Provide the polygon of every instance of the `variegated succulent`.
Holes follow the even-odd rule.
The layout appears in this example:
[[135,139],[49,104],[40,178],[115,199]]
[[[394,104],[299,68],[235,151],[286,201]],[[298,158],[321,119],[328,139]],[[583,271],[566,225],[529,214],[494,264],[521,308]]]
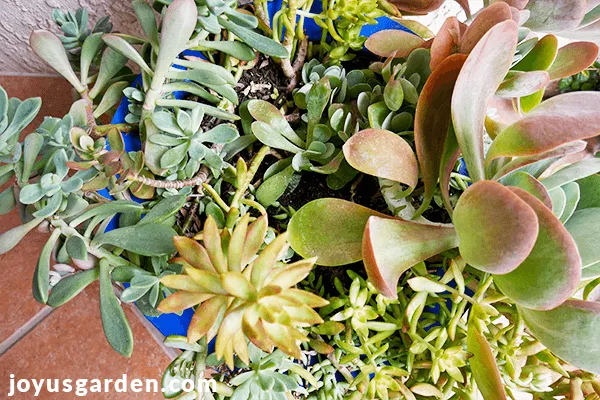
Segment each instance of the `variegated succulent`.
[[327,305],[327,301],[316,295],[293,287],[308,275],[317,259],[307,259],[288,264],[279,261],[279,257],[287,248],[287,234],[281,234],[261,251],[267,230],[267,216],[262,216],[249,225],[250,215],[245,213],[231,234],[226,229],[219,233],[215,220],[210,216],[206,220],[202,236],[203,245],[187,237],[176,237],[174,241],[179,253],[178,261],[184,264],[184,274],[164,276],[161,281],[165,286],[180,290],[161,302],[158,309],[163,312],[180,312],[189,307],[198,306],[188,329],[188,341],[195,342],[206,336],[208,341],[216,337],[216,353],[218,358],[223,358],[232,369],[235,354],[248,364],[248,340],[266,352],[271,352],[275,346],[293,357],[301,358],[298,343],[308,341],[308,337],[299,328],[318,324],[323,321],[312,308]]

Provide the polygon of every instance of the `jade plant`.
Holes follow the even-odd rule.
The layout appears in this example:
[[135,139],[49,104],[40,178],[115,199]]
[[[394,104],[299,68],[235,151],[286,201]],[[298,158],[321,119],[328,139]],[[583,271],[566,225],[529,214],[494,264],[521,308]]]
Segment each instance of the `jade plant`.
[[[49,233],[33,275],[32,296],[40,303],[59,308],[99,280],[101,321],[108,342],[119,354],[130,356],[135,342],[123,307],[135,306],[150,318],[173,313],[190,319],[186,336],[168,335],[164,343],[178,352],[162,377],[164,397],[186,399],[306,399],[315,400],[428,399],[517,399],[527,393],[537,399],[600,399],[600,253],[596,244],[600,231],[600,117],[596,90],[598,45],[578,40],[559,48],[559,37],[597,41],[600,16],[596,2],[535,0],[487,2],[477,13],[461,0],[466,17],[449,17],[435,34],[412,16],[436,11],[445,1],[283,2],[275,11],[267,1],[132,0],[143,36],[114,32],[107,16],[90,27],[86,10],[52,12],[58,32],[36,31],[31,34],[31,49],[71,83],[77,99],[66,116],[48,117],[37,127],[29,127],[41,108],[41,99],[15,100],[0,88],[0,184],[8,184],[0,194],[0,214],[17,209],[24,224],[0,233],[0,255],[10,251],[33,228]],[[216,384],[211,390],[176,391],[170,383],[212,376]],[[382,18],[395,19],[411,30],[382,30],[366,35]],[[322,30],[316,40],[305,30],[309,22]]]

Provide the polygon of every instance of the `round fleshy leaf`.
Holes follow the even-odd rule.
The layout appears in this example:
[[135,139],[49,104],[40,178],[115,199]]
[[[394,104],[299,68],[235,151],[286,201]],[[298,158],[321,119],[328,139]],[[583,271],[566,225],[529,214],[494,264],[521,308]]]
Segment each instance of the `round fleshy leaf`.
[[496,93],[497,96],[509,98],[518,98],[531,95],[545,88],[550,80],[549,74],[545,71],[532,71],[528,72],[515,72],[501,84]]
[[414,188],[418,178],[418,170],[416,157],[409,144],[400,136],[389,131],[377,129],[366,129],[352,136],[343,146],[343,151],[347,162],[356,169],[364,173],[402,183]]
[[378,216],[385,217],[385,215],[351,202],[339,199],[329,198],[324,198],[310,202],[298,210],[291,219],[288,228],[290,246],[304,258],[318,257],[317,264],[327,266],[335,266],[353,263],[362,260],[361,249],[364,228],[370,216]]
[[501,181],[505,186],[512,186],[521,188],[534,196],[541,201],[552,211],[552,200],[550,195],[542,183],[530,174],[523,171],[517,171],[503,178]]
[[533,209],[523,200],[509,189],[494,181],[482,181],[474,184],[466,190],[460,198],[453,213],[453,221],[460,240],[459,249],[462,256],[467,263],[473,267],[483,271],[498,274],[505,274],[515,269],[527,258],[534,246],[538,233],[538,219]]
[[573,295],[581,278],[581,259],[574,240],[566,229],[554,214],[543,203],[527,192],[519,188],[510,189],[528,204],[537,215],[539,223],[539,232],[535,245],[526,260],[516,269],[508,274],[495,276],[494,281],[500,290],[514,302],[524,307],[541,310],[547,310],[557,307]]
[[436,68],[448,57],[458,50],[461,34],[461,24],[456,17],[448,17],[433,40],[430,51],[431,53],[430,67],[432,71]]
[[519,308],[527,326],[536,338],[561,359],[577,367],[596,374],[600,374],[600,303],[588,301],[570,300],[555,309],[547,311],[539,311],[523,308]]
[[546,35],[536,43],[532,50],[511,69],[517,71],[546,71],[551,67],[556,57],[558,49],[558,39],[553,35]]
[[369,218],[365,228],[362,246],[362,254],[369,279],[379,292],[390,298],[397,298],[397,288],[399,279],[402,274],[416,264],[449,249],[457,247],[458,243],[458,238],[455,230],[450,225],[424,224],[398,219],[383,218],[374,216]]
[[422,46],[424,42],[424,40],[414,34],[400,30],[384,30],[375,33],[369,37],[365,43],[365,47],[370,51],[375,54],[382,57],[388,57],[392,56],[399,57],[407,57],[413,50]]

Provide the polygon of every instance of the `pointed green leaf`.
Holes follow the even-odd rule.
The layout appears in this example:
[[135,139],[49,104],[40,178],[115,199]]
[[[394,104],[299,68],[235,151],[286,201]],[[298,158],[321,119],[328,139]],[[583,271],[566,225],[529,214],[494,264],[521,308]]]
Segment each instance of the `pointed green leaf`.
[[218,17],[219,24],[226,29],[234,34],[251,47],[268,56],[285,59],[290,57],[288,51],[283,45],[276,41],[260,34],[254,31],[236,24],[234,22]]
[[291,165],[267,179],[260,185],[256,192],[256,198],[263,206],[267,207],[274,203],[285,191],[289,185],[295,172]]
[[80,65],[80,69],[81,81],[83,85],[87,85],[89,71],[92,63],[97,54],[102,48],[104,45],[102,38],[103,32],[92,33],[92,34],[86,38],[82,46],[81,52]]
[[116,82],[109,87],[103,96],[101,101],[98,105],[94,111],[94,117],[99,118],[113,107],[120,102],[123,97],[123,90],[129,86],[129,82],[125,81]]
[[549,69],[556,59],[558,48],[558,39],[553,35],[547,35],[538,41],[531,51],[511,69],[518,71],[545,71]]
[[169,254],[173,253],[175,250],[172,237],[176,236],[176,232],[171,228],[162,224],[151,223],[125,227],[110,231],[97,237],[92,244],[98,246],[107,244],[133,252],[141,255],[154,256]]
[[33,298],[41,304],[46,304],[48,299],[48,292],[50,288],[49,281],[49,275],[51,258],[53,249],[61,234],[60,229],[55,229],[42,249],[40,253],[34,274],[32,285]]
[[96,267],[89,270],[76,273],[60,280],[57,285],[54,286],[48,298],[47,304],[52,307],[58,307],[65,304],[76,296],[90,284],[99,278],[99,268]]
[[469,359],[469,363],[478,388],[485,400],[506,400],[507,398],[504,388],[504,385],[496,362],[496,358],[493,353],[490,344],[479,330],[475,324],[478,321],[472,321],[468,324],[467,341],[467,350],[474,355]]
[[130,44],[124,39],[115,34],[107,34],[102,37],[104,42],[111,48],[125,56],[129,59],[134,62],[139,66],[147,73],[151,75],[154,74],[152,70],[147,64],[143,58],[134,47]]
[[1,234],[0,235],[0,255],[6,253],[16,246],[23,238],[28,233],[42,222],[42,219],[34,219],[24,224],[17,226]]

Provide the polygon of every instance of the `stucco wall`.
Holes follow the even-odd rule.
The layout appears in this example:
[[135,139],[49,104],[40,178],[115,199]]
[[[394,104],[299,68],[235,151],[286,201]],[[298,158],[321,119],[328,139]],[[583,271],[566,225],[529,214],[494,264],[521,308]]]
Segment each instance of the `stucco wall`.
[[51,17],[52,8],[75,9],[79,7],[86,7],[89,11],[90,21],[94,23],[103,16],[110,15],[114,25],[114,29],[129,33],[138,31],[138,24],[132,9],[130,0],[0,0],[0,74],[54,74],[52,70],[31,51],[28,44],[28,39],[31,32],[36,29],[50,29],[57,32]]

